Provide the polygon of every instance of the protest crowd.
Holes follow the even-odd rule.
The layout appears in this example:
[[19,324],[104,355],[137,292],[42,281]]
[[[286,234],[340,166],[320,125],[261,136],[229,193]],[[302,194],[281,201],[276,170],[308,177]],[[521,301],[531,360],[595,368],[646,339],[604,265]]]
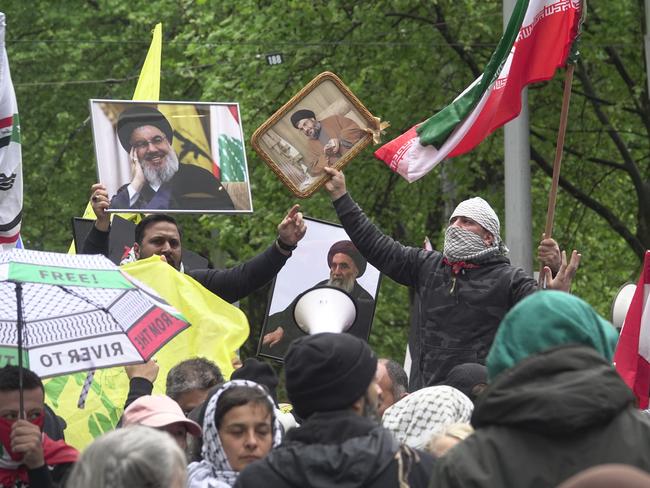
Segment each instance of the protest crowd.
[[[537,280],[510,262],[499,218],[491,204],[478,195],[461,201],[449,215],[442,250],[406,246],[383,232],[352,197],[337,161],[369,134],[343,115],[318,116],[313,110],[299,109],[290,118],[297,135],[307,138],[315,156],[309,176],[320,176],[342,229],[350,239],[329,243],[326,260],[331,274],[307,292],[338,289],[371,322],[376,298],[356,281],[372,267],[412,292],[410,331],[404,357],[378,357],[372,347],[374,335],[348,329],[358,316],[341,318],[335,308],[296,313],[304,289],[295,289],[289,306],[278,315],[291,314],[291,320],[260,338],[260,349],[283,352],[281,368],[266,355],[242,358],[229,340],[241,346],[250,330],[246,315],[233,304],[271,283],[299,251],[310,225],[297,204],[290,208],[269,240],[252,258],[227,269],[187,265],[183,231],[171,212],[213,205],[231,211],[239,201],[228,193],[226,184],[203,169],[179,162],[171,144],[175,131],[166,116],[154,107],[134,107],[116,117],[118,141],[132,165],[131,179],[112,194],[103,182],[91,185],[89,206],[95,219],[77,254],[83,259],[110,255],[117,224],[110,207],[141,213],[119,271],[145,281],[145,293],[161,307],[151,325],[129,338],[149,354],[141,361],[122,361],[109,377],[78,364],[96,361],[96,370],[109,370],[111,356],[127,356],[127,342],[100,343],[41,355],[41,367],[57,367],[69,360],[73,379],[35,373],[36,361],[24,362],[19,338],[20,367],[4,349],[0,370],[0,488],[363,488],[650,488],[650,410],[645,410],[650,392],[631,385],[617,368],[620,343],[618,329],[570,290],[582,256],[575,250],[567,254],[554,239],[543,235],[536,249],[541,275]],[[196,334],[194,347],[207,346],[203,355],[178,347],[161,360],[166,344],[189,331]],[[38,280],[90,284],[89,276],[59,269],[41,272]],[[156,296],[156,281],[173,282],[176,303]],[[73,413],[71,409],[69,383],[82,391]],[[75,446],[71,441],[83,427],[93,439]],[[76,334],[55,323],[56,332],[72,343]],[[90,398],[106,407],[106,415],[84,405]],[[43,301],[38,312],[46,319],[55,303]],[[246,335],[232,340],[235,324],[244,324]],[[126,316],[138,307],[131,301],[119,313]],[[118,393],[121,404],[114,409],[108,397]],[[215,302],[221,315],[210,318]],[[15,310],[22,314],[19,290]],[[146,282],[150,270],[160,274]],[[204,307],[208,315],[192,315]]]
[[[637,407],[635,396],[611,364],[617,341],[617,330],[584,301],[568,292],[581,258],[574,250],[570,260],[553,239],[542,239],[537,252],[546,276],[546,289],[509,263],[501,236],[499,218],[487,202],[477,197],[462,201],[451,214],[442,252],[403,246],[380,231],[350,197],[342,172],[326,167],[329,178],[325,186],[344,228],[362,255],[394,280],[414,288],[421,305],[410,332],[420,338],[408,373],[395,358],[378,358],[366,341],[348,333],[326,332],[302,335],[291,342],[282,364],[287,398],[278,398],[279,379],[274,369],[262,359],[245,358],[226,380],[219,366],[206,357],[181,357],[167,373],[165,395],[152,392],[160,369],[155,359],[123,368],[130,383],[121,418],[113,430],[98,437],[80,453],[65,442],[66,424],[45,401],[43,381],[27,368],[22,375],[24,417],[20,415],[18,366],[10,365],[0,368],[1,486],[65,487],[330,487],[532,487],[649,486],[650,454],[643,448],[650,439],[650,419]],[[302,215],[295,206],[279,224],[277,242],[250,261],[226,270],[189,270],[211,292],[235,301],[268,282],[284,265],[307,231]],[[136,228],[135,260],[157,256],[181,273],[182,232],[171,215],[157,214],[143,218]],[[93,185],[90,196],[97,221],[82,252],[106,253],[110,227],[107,196],[101,185]]]

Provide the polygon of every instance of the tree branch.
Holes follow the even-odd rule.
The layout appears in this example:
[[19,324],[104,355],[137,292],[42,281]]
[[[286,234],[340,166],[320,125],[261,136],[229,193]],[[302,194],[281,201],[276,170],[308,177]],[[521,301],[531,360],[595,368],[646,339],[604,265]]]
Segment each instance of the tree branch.
[[[614,169],[619,170],[627,171],[626,167],[623,165],[614,161],[606,160],[601,158],[591,157],[586,156],[582,153],[570,147],[565,145],[564,150],[566,153],[571,154],[579,158],[584,161],[588,161],[597,164],[609,167]],[[531,128],[530,133],[541,141],[546,142],[552,142],[546,137],[545,137],[540,133]]]
[[579,60],[577,74],[585,91],[590,97],[595,114],[614,144],[617,148],[623,160],[623,163],[631,179],[641,205],[648,199],[644,194],[644,184],[643,179],[636,164],[625,143],[618,132],[613,126],[609,118],[598,103],[594,101],[595,97],[595,90],[587,73],[582,61]]
[[[615,231],[625,240],[639,258],[642,259],[645,252],[645,248],[643,244],[630,230],[623,222],[614,215],[612,211],[590,196],[585,193],[561,176],[559,182],[560,186],[585,206],[591,209],[604,219],[610,226]],[[552,165],[547,162],[535,148],[531,143],[531,157],[545,173],[552,177],[553,170]]]
[[385,14],[388,17],[397,17],[410,19],[425,23],[436,29],[441,35],[451,49],[455,51],[463,62],[468,66],[475,78],[479,76],[482,72],[473,58],[463,45],[453,38],[450,32],[442,10],[439,5],[434,5],[434,9],[438,18],[434,21],[427,18],[411,14],[393,12]]

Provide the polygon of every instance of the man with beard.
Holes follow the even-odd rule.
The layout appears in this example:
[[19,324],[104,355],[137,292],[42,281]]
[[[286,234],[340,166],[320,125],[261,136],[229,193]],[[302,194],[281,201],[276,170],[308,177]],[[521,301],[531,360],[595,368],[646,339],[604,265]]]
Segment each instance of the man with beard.
[[290,347],[284,362],[287,394],[296,414],[304,420],[300,426],[289,431],[281,445],[270,451],[266,457],[250,464],[241,472],[234,486],[241,488],[264,486],[268,488],[341,486],[374,488],[404,486],[416,488],[427,486],[434,461],[429,454],[412,449],[396,441],[389,431],[378,425],[377,407],[381,399],[381,391],[376,381],[377,358],[366,342],[348,334],[321,333],[295,340]]
[[[357,306],[357,315],[355,321],[346,332],[365,340],[367,339],[372,321],[375,303],[373,297],[356,281],[365,273],[367,262],[351,241],[343,240],[333,244],[327,253],[327,263],[330,270],[330,278],[317,283],[312,289],[326,286],[330,286],[342,289],[351,296]],[[273,331],[264,335],[262,342],[262,352],[269,354],[283,356],[292,340],[305,334],[295,322],[293,314],[294,307],[298,297],[286,308],[287,309],[269,316],[266,328]]]
[[359,141],[365,136],[366,132],[362,129],[351,119],[338,115],[327,117],[320,121],[316,120],[315,114],[312,110],[301,109],[293,113],[291,117],[291,124],[302,133],[308,140],[309,153],[303,157],[310,176],[321,176],[324,166],[331,166]]
[[172,146],[173,130],[168,120],[157,109],[146,106],[136,106],[125,110],[120,114],[117,124],[117,132],[121,145],[129,154],[132,172],[131,182],[120,187],[111,200],[111,208],[124,209],[173,209],[196,210],[234,210],[234,205],[230,197],[217,178],[208,171],[193,164],[181,164],[175,151]]
[[[409,349],[412,361],[409,383],[409,390],[442,383],[453,366],[465,363],[484,363],[499,323],[508,310],[523,298],[537,290],[537,282],[521,269],[512,266],[506,257],[507,249],[500,237],[500,224],[497,215],[487,202],[478,197],[461,202],[451,215],[446,233],[443,252],[404,246],[381,232],[367,217],[347,192],[343,174],[332,168],[324,168],[331,178],[325,185],[341,223],[353,242],[370,263],[395,281],[414,288],[416,304],[409,337]],[[545,239],[539,244],[539,258],[546,265],[544,271],[547,288],[568,291],[581,256],[574,250],[569,265],[553,239]]]

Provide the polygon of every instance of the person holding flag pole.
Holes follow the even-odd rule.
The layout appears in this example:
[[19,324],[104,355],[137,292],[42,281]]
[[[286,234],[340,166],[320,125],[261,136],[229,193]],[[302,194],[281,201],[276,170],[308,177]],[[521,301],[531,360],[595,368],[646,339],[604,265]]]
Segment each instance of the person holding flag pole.
[[[382,233],[370,220],[347,192],[343,173],[332,168],[324,168],[331,178],[325,185],[341,223],[352,241],[366,259],[383,273],[398,283],[415,288],[419,304],[409,337],[409,346],[412,362],[408,388],[412,390],[441,383],[454,366],[464,363],[484,363],[499,323],[508,310],[520,300],[538,289],[537,282],[521,269],[512,266],[506,256],[507,249],[500,236],[500,223],[497,215],[488,203],[479,196],[460,202],[450,217],[442,252],[405,246]],[[580,255],[574,250],[569,263],[553,239],[544,239],[540,244],[540,260],[545,264],[544,271],[547,288],[568,291],[580,261]]]
[[[409,389],[440,383],[453,366],[467,362],[484,362],[501,319],[511,307],[540,286],[520,269],[513,267],[505,256],[508,251],[499,234],[500,221],[488,203],[478,197],[461,202],[451,216],[442,253],[403,246],[378,230],[347,193],[343,174],[327,167],[331,180],[324,186],[330,194],[340,220],[351,239],[370,263],[398,282],[415,288],[418,304],[409,337],[409,350],[412,360]],[[410,182],[416,181],[444,160],[469,152],[494,131],[517,116],[521,109],[521,91],[527,84],[552,79],[557,68],[565,65],[570,56],[575,60],[576,42],[584,16],[583,0],[518,0],[504,33],[483,73],[449,105],[433,116],[377,150],[374,155]],[[574,250],[569,263],[551,236],[553,214],[567,113],[572,69],[568,69],[565,91],[546,230],[538,250],[538,256],[543,265],[540,277],[548,288],[568,291],[580,261],[580,255]]]

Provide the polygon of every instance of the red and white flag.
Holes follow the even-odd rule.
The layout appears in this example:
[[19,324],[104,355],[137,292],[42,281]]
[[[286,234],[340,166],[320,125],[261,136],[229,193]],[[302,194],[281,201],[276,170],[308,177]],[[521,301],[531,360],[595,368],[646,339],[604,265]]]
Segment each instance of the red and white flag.
[[21,224],[23,199],[22,162],[19,118],[15,94],[11,78],[5,43],[5,15],[0,12],[0,251],[7,250],[15,247],[18,240]]
[[471,84],[449,105],[433,116],[377,150],[374,155],[410,182],[418,180],[446,158],[455,157],[470,151],[495,130],[516,117],[521,110],[521,92],[526,85],[552,78],[557,68],[565,65],[578,32],[582,13],[582,0],[519,0],[516,4],[504,34],[486,67],[484,73]]
[[638,400],[639,408],[645,409],[649,406],[650,388],[650,305],[649,301],[650,291],[650,251],[646,251],[642,271],[632,300],[624,321],[614,357],[615,366],[618,372],[625,382],[633,391]]

